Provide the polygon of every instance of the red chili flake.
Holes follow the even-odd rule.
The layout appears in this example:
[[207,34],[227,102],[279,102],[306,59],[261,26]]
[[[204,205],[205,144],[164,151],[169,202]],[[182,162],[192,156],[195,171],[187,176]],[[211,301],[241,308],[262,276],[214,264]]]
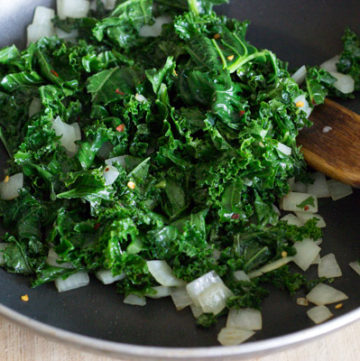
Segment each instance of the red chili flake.
[[309,210],[309,206],[305,206],[304,209],[304,211],[308,211]]
[[117,126],[116,129],[118,132],[123,132],[125,129],[125,125],[123,124],[121,124]]
[[245,114],[245,110],[240,110],[239,112],[240,116],[243,116]]
[[54,70],[52,69],[50,70],[53,75],[57,77],[59,77],[59,74]]
[[94,230],[98,230],[100,226],[100,223],[96,223],[94,226]]
[[116,93],[123,96],[125,93],[121,91],[117,88],[115,91]]
[[110,170],[109,166],[108,168],[107,166],[104,171],[107,172]]
[[233,213],[231,217],[231,219],[236,219],[234,220],[239,219],[240,215],[237,213]]

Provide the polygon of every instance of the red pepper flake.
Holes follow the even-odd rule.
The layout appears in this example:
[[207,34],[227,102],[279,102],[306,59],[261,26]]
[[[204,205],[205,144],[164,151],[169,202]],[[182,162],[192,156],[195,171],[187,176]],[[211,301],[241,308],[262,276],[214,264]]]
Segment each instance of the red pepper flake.
[[110,170],[109,166],[108,168],[107,166],[104,171],[107,172]]
[[123,124],[121,124],[117,126],[116,129],[118,132],[123,132],[125,129],[125,125]]
[[116,93],[123,96],[125,93],[121,91],[117,88],[115,91]]
[[240,215],[237,213],[233,213],[231,217],[231,219],[235,219],[233,220],[239,219]]
[[243,116],[245,114],[245,110],[240,110],[239,112],[240,116]]
[[51,69],[50,71],[54,76],[59,77],[59,75],[55,70]]
[[309,210],[309,206],[305,206],[304,209],[304,211],[308,211]]
[[94,226],[94,230],[98,230],[100,226],[100,223],[96,223]]

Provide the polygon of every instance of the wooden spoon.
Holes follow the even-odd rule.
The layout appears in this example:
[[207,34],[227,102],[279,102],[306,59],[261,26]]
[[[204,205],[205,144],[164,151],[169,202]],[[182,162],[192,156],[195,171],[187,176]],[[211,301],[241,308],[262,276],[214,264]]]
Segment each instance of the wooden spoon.
[[360,115],[344,107],[333,101],[326,99],[324,104],[316,107],[312,113],[310,118],[314,124],[312,127],[303,129],[300,133],[297,139],[297,143],[302,146],[302,150],[305,159],[310,166],[319,171],[333,178],[356,187],[360,187]]

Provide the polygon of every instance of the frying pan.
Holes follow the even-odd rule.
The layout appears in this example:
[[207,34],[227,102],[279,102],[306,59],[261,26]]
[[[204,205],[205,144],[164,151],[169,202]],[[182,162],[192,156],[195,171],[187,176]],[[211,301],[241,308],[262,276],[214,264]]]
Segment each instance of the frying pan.
[[[217,347],[216,335],[224,324],[224,318],[213,328],[206,330],[197,328],[189,309],[177,313],[170,299],[150,300],[145,308],[123,305],[122,299],[112,286],[104,286],[92,278],[90,286],[61,294],[50,284],[34,289],[29,288],[29,279],[0,270],[0,313],[5,316],[44,334],[81,347],[128,359],[166,360],[171,359],[204,360],[216,359],[220,360],[251,357],[311,339],[336,329],[360,318],[360,295],[359,278],[347,264],[360,256],[359,225],[360,192],[356,191],[352,196],[335,202],[326,199],[320,203],[320,211],[328,225],[324,233],[323,254],[334,252],[343,271],[344,276],[333,285],[348,294],[350,298],[341,310],[336,310],[335,318],[319,326],[314,326],[306,316],[306,308],[295,305],[297,294],[293,297],[274,289],[263,305],[263,331],[259,332],[247,343],[234,347]],[[304,1],[288,0],[232,0],[231,4],[217,8],[221,13],[241,19],[250,19],[252,23],[249,32],[249,38],[254,45],[271,49],[281,58],[289,61],[293,68],[305,64],[318,64],[338,53],[341,48],[340,38],[347,25],[360,34],[360,0],[308,0]],[[31,22],[34,8],[39,5],[54,6],[54,0],[0,0],[0,47],[13,43],[21,47],[25,45],[25,26]],[[344,104],[360,113],[360,101],[352,100]],[[30,301],[25,303],[20,300],[20,295],[29,294]],[[316,271],[314,266],[308,273],[314,277]],[[3,154],[0,166],[4,168],[5,158]]]

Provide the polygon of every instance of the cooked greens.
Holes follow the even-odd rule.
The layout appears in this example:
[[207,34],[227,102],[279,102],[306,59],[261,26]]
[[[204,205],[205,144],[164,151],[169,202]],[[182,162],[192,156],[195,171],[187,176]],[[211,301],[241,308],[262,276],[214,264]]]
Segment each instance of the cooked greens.
[[[321,104],[336,80],[326,71],[316,67],[308,69],[305,87],[301,89],[290,76],[287,65],[268,50],[257,49],[246,40],[247,23],[217,15],[211,8],[225,0],[122,0],[110,14],[98,0],[98,10],[83,19],[55,19],[55,25],[66,31],[78,30],[81,38],[75,42],[67,42],[56,37],[42,38],[22,52],[13,46],[0,50],[0,137],[10,156],[8,174],[24,173],[24,185],[16,199],[0,202],[0,211],[4,225],[9,231],[4,237],[6,247],[3,252],[4,266],[8,271],[32,275],[34,287],[80,271],[111,270],[113,275],[126,275],[117,284],[119,292],[141,296],[152,294],[157,283],[146,265],[148,260],[165,260],[177,278],[189,282],[213,270],[233,293],[227,301],[228,308],[259,307],[267,293],[263,286],[269,283],[292,292],[308,284],[304,277],[290,271],[287,266],[246,282],[234,279],[234,271],[241,270],[249,273],[285,256],[296,254],[293,244],[306,238],[317,239],[322,235],[314,219],[299,227],[280,220],[275,206],[279,199],[289,192],[289,178],[306,179],[306,166],[295,140],[299,130],[311,124],[295,99],[302,95],[312,104]],[[338,66],[343,71],[359,78],[359,41],[349,30],[345,36],[345,48]],[[66,125],[80,126],[82,136],[75,143],[75,154],[70,154],[62,138],[53,127],[57,116]],[[154,18],[165,15],[171,17],[158,37],[140,36],[141,28],[153,25]],[[204,314],[197,323],[211,326],[215,315]],[[56,250],[57,267],[47,261],[49,249]],[[34,99],[40,99],[41,106],[29,115],[29,108]],[[110,171],[116,174],[114,182],[108,182],[105,174]],[[311,198],[298,205],[302,208],[315,200]]]

